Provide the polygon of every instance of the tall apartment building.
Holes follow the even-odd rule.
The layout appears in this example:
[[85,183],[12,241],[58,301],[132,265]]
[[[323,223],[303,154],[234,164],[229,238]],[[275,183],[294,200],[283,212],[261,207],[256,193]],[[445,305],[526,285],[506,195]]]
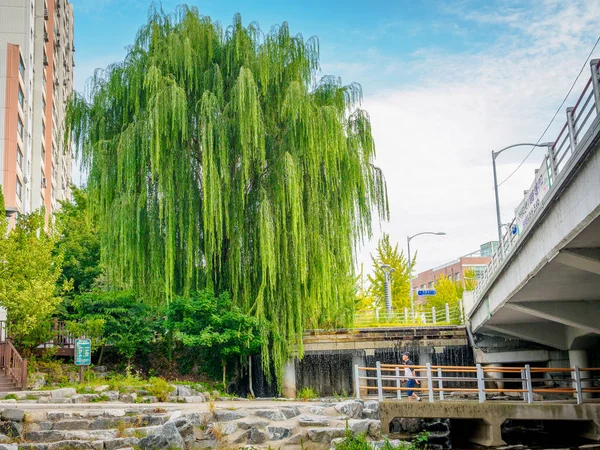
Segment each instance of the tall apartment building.
[[63,136],[67,101],[73,89],[74,46],[73,7],[65,0],[0,0],[0,182],[3,190],[7,212],[28,213],[44,206],[48,215],[59,207],[58,201],[70,198],[72,156],[70,145],[65,146]]

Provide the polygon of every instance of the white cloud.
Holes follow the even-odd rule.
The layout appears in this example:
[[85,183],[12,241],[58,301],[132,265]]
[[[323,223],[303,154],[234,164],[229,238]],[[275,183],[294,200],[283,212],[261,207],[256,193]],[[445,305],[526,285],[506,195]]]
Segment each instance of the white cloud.
[[[527,10],[508,7],[489,13],[471,14],[468,19],[476,22],[503,24],[507,29],[501,39],[481,53],[450,55],[422,48],[414,55],[420,59],[407,69],[419,75],[413,85],[379,92],[366,98],[364,107],[370,112],[378,153],[377,164],[382,167],[387,179],[392,220],[381,228],[405,248],[407,235],[423,231],[446,231],[447,237],[420,237],[410,244],[419,251],[417,271],[425,270],[477,249],[480,244],[497,238],[490,151],[516,143],[537,141],[577,75],[596,38],[597,24],[600,17],[600,4],[596,2],[569,2],[545,1]],[[516,174],[500,188],[502,220],[509,222],[524,192],[533,180],[533,172],[541,163],[543,150],[537,150]],[[499,181],[510,175],[530,148],[521,147],[507,151],[498,160]],[[364,64],[360,71],[396,69],[401,63],[391,58]],[[542,141],[554,140],[565,119],[564,107]],[[359,261],[370,267],[370,254],[382,232],[377,232],[371,242],[363,247]],[[573,105],[589,75],[587,66],[565,107]],[[346,73],[352,79],[358,79],[351,73]]]

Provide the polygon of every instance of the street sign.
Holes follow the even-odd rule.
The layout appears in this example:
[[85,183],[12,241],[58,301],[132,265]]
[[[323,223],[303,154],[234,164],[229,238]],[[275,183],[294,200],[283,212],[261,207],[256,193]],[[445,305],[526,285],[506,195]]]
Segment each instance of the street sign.
[[427,290],[418,290],[417,293],[418,296],[432,296],[436,295],[436,290],[434,289],[431,289]]
[[91,364],[91,343],[90,339],[76,339],[75,344],[75,364],[79,366],[86,366]]

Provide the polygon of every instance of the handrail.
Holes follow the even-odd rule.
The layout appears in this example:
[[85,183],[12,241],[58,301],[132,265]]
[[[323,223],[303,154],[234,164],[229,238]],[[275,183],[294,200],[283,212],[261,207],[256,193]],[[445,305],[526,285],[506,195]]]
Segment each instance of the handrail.
[[419,326],[450,325],[460,325],[464,323],[464,313],[462,301],[460,299],[457,305],[451,307],[446,303],[441,311],[436,311],[435,307],[428,309],[423,308],[421,311],[415,312],[415,317],[411,318],[409,308],[404,308],[402,312],[392,313],[383,312],[379,313],[373,310],[354,313],[354,327],[359,327],[363,328],[389,326],[399,327],[406,326]]
[[[582,134],[589,131],[590,125],[594,121],[588,121],[593,114],[595,119],[600,115],[600,81],[598,69],[600,67],[600,59],[590,61],[592,74],[587,81],[573,108],[567,108],[567,119],[554,142],[549,148],[546,157],[549,163],[549,187],[547,192],[551,191],[557,183],[558,176],[562,173],[567,164],[577,153],[577,148],[584,139],[579,139]],[[478,305],[490,282],[502,266],[504,262],[510,255],[517,243],[523,230],[518,229],[516,234],[512,234],[510,228],[503,236],[499,245],[475,290],[475,306]],[[534,214],[531,221],[525,226],[529,229],[541,214]],[[511,224],[511,228],[515,225],[516,217]],[[575,116],[574,114],[579,108],[580,112]],[[566,130],[566,136],[560,142]],[[589,109],[585,115],[583,115],[585,110]]]
[[[377,391],[377,396],[380,401],[385,398],[385,393],[395,393],[395,399],[401,399],[401,393],[407,391],[426,392],[430,403],[434,402],[436,392],[439,400],[444,400],[444,392],[478,393],[479,403],[485,402],[487,393],[514,393],[521,394],[524,402],[533,403],[535,393],[571,394],[576,397],[577,404],[582,404],[585,398],[583,394],[600,393],[600,387],[593,387],[593,382],[598,379],[593,377],[593,372],[600,372],[600,368],[554,368],[525,366],[521,367],[496,367],[492,366],[482,367],[479,363],[475,366],[441,366],[428,363],[424,365],[383,364],[377,360],[376,367],[354,366],[354,386],[356,398],[361,398],[361,391]],[[402,387],[401,382],[406,379],[404,368],[412,369],[412,379],[426,382],[420,387]],[[520,388],[486,387],[485,382],[521,383]],[[544,376],[549,373],[569,374],[558,381],[549,379]],[[454,382],[475,383],[475,387],[452,387],[447,385]],[[514,375],[509,378],[501,378],[490,376],[494,373]],[[549,381],[564,384],[557,387],[547,387]],[[460,373],[464,376],[448,376],[444,373]],[[543,377],[534,378],[532,374],[542,374]],[[376,381],[375,385],[368,385],[368,381]],[[375,372],[375,376],[368,376],[368,372]],[[475,377],[466,375],[476,373]],[[533,383],[543,385],[534,387]],[[568,383],[572,387],[564,387]]]
[[15,384],[18,388],[22,389],[26,387],[27,383],[27,359],[24,359],[19,353],[14,346],[11,339],[8,338],[0,344],[0,366]]

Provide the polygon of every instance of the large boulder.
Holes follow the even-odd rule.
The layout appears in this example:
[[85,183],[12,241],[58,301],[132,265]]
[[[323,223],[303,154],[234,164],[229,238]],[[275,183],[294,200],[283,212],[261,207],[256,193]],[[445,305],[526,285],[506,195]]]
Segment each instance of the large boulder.
[[292,434],[292,429],[287,427],[268,427],[267,430],[269,437],[270,440],[280,440],[289,438]]
[[82,419],[77,419],[75,420],[62,420],[57,422],[53,425],[52,429],[57,430],[84,430],[89,429],[92,422],[90,420]]
[[222,422],[236,420],[247,416],[247,414],[243,412],[239,411],[229,410],[219,410],[214,413],[215,421]]
[[17,450],[20,448],[16,445],[18,444],[0,444],[0,450]]
[[184,441],[177,428],[174,422],[168,422],[160,428],[159,432],[145,437],[139,440],[138,447],[142,450],[170,450],[179,449],[183,450],[184,446]]
[[133,437],[129,437],[127,438],[116,438],[109,440],[104,441],[104,450],[113,450],[122,449],[128,447],[137,447],[140,439]]
[[329,443],[335,438],[344,437],[347,431],[343,428],[314,428],[308,430],[308,436],[310,441],[318,443]]
[[18,439],[22,437],[23,431],[23,424],[20,422],[15,422],[7,421],[5,422],[0,422],[0,433],[1,433],[11,438]]
[[24,421],[25,412],[23,410],[19,409],[5,409],[7,410],[2,411],[1,417],[3,421],[22,422]]
[[129,403],[135,403],[137,399],[137,395],[134,391],[133,393],[128,393],[122,394],[120,395],[120,399],[122,402]]
[[71,397],[77,394],[76,390],[73,388],[60,388],[62,389],[58,389],[51,391],[51,397],[53,401],[59,400],[63,400]]
[[348,427],[356,434],[363,434],[367,435],[372,438],[378,439],[381,434],[381,425],[380,421],[376,420],[364,419],[358,420],[352,419],[348,421]]
[[319,416],[325,415],[325,408],[321,406],[312,406],[308,408],[309,413],[312,414]]
[[248,434],[248,443],[252,445],[258,445],[262,444],[268,440],[269,436],[266,432],[253,427],[247,432]]
[[180,397],[190,397],[196,395],[194,390],[189,386],[185,385],[181,385],[176,387],[176,395]]
[[206,401],[205,397],[201,394],[197,394],[197,395],[183,397],[185,403],[202,403],[206,402]]
[[236,422],[240,429],[248,430],[254,427],[257,428],[264,428],[271,423],[267,420],[261,419],[244,419],[237,422]]
[[256,416],[265,418],[271,421],[283,421],[287,419],[286,415],[282,411],[278,409],[260,409],[253,412]]
[[298,420],[300,426],[304,426],[307,427],[311,426],[318,427],[325,427],[329,426],[330,422],[329,418],[325,416],[321,416],[301,415]]
[[363,405],[361,402],[354,400],[348,400],[335,405],[335,409],[340,413],[345,415],[350,418],[356,419],[360,419],[362,417]]
[[282,412],[286,419],[288,419],[299,416],[300,414],[300,410],[299,408],[295,406],[290,406],[292,407],[285,407],[281,408],[281,412]]

